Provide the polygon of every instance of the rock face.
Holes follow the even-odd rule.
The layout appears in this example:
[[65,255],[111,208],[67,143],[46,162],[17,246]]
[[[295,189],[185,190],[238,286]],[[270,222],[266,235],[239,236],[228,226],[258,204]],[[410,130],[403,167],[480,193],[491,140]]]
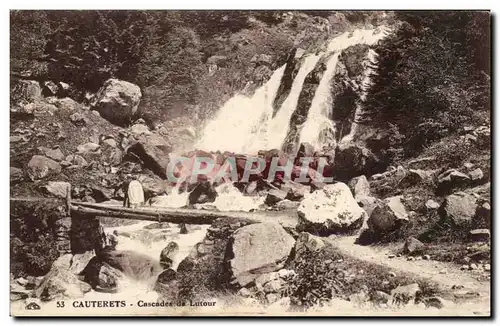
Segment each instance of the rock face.
[[356,176],[362,175],[366,173],[370,173],[377,164],[377,159],[369,149],[360,145],[348,144],[337,147],[335,155],[335,168],[337,179],[342,180],[348,180]]
[[16,80],[12,82],[13,90],[11,87],[11,94],[12,92],[11,99],[13,96],[17,103],[18,102],[33,102],[41,98],[42,94],[42,90],[39,83],[33,80]]
[[480,181],[484,176],[483,171],[479,168],[477,168],[469,172],[469,175],[472,181]]
[[171,241],[162,251],[160,254],[160,264],[162,268],[167,269],[171,267],[175,259],[175,258],[179,251],[179,245],[175,242]]
[[358,197],[365,196],[370,196],[370,186],[367,179],[363,174],[362,176],[356,177],[352,179],[351,180],[348,184],[348,185],[351,190],[353,194],[354,198],[358,199]]
[[261,274],[279,270],[283,267],[295,243],[293,237],[286,232],[278,223],[266,222],[245,226],[237,230],[232,236],[229,249],[233,253],[233,258],[229,261],[231,273],[235,280],[240,286],[244,286],[251,282]]
[[484,202],[478,206],[476,210],[475,218],[478,225],[490,228],[491,222],[491,208],[489,203],[488,202]]
[[138,108],[139,102],[142,96],[141,90],[137,85],[124,81],[116,79],[108,79],[99,90],[92,100],[91,105],[92,109],[99,111],[102,117],[103,117],[111,122],[119,123],[123,123],[131,120]]
[[56,299],[73,299],[82,297],[85,293],[90,291],[91,289],[90,285],[79,280],[77,276],[70,271],[59,267],[53,267],[49,273],[45,276],[39,286],[35,290],[35,296],[44,301],[48,301]]
[[473,196],[463,192],[458,192],[451,195],[447,196],[439,209],[439,213],[441,217],[441,221],[455,225],[466,223],[470,223],[475,215],[477,206],[477,198]]
[[164,298],[175,298],[177,294],[178,288],[177,272],[172,269],[165,269],[158,277],[155,286],[155,291],[162,293]]
[[22,181],[24,177],[24,175],[23,170],[22,170],[18,168],[10,166],[10,180],[11,184],[15,184]]
[[396,230],[398,228],[408,221],[408,215],[404,206],[401,201],[402,197],[400,196],[396,196],[394,197],[386,198],[375,207],[372,212],[368,221],[368,225],[371,230],[377,233],[384,233]]
[[353,197],[349,188],[345,183],[337,183],[335,184],[326,185],[323,189],[317,190],[310,194],[306,194],[298,209],[299,219],[299,224],[298,228],[303,231],[325,235],[344,232],[357,229],[362,225],[364,220],[368,215],[357,203]]
[[55,161],[51,159],[44,156],[36,155],[31,158],[28,164],[28,174],[32,180],[45,178],[50,174],[57,174],[61,172],[61,166]]
[[76,254],[72,256],[70,268],[69,267],[70,271],[77,275],[81,274],[90,261],[95,255],[94,251],[87,251],[85,252],[80,254]]
[[197,296],[197,288],[214,289],[218,289],[226,287],[230,285],[231,277],[227,261],[230,257],[228,255],[228,246],[231,236],[236,230],[247,225],[253,224],[254,222],[242,219],[228,218],[221,218],[214,221],[211,226],[207,229],[207,233],[204,239],[193,247],[188,256],[180,262],[177,269],[179,282],[185,290],[184,293],[180,294],[183,298],[193,298]]
[[169,157],[172,147],[163,137],[155,134],[151,134],[149,135],[142,135],[127,149],[127,153],[131,153],[139,157],[144,162],[144,167],[148,168],[157,175],[163,178],[167,178],[167,173],[166,173],[169,161]]

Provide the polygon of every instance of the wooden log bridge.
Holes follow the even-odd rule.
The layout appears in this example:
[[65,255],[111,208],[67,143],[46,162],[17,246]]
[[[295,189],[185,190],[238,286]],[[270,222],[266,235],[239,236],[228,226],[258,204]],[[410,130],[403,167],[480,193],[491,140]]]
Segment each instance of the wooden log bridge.
[[[117,205],[83,202],[75,201],[68,197],[66,201],[67,216],[73,218],[84,218],[105,217],[140,220],[146,221],[178,223],[193,224],[212,224],[213,221],[219,218],[224,218],[243,219],[258,222],[275,221],[280,223],[285,226],[289,226],[294,227],[298,221],[296,212],[287,212],[265,211],[254,212],[232,211],[220,211],[200,209],[158,207],[142,206],[135,208],[128,208]],[[60,202],[62,199],[50,198],[16,197],[10,197],[11,202]]]
[[253,212],[231,211],[218,211],[199,209],[179,208],[153,207],[143,206],[136,208],[127,208],[116,205],[116,206],[94,203],[71,201],[70,206],[70,211],[76,215],[93,217],[98,216],[149,221],[177,223],[194,224],[212,224],[213,221],[219,218],[231,218],[248,220],[256,222],[275,221],[287,226],[295,226],[297,222],[297,217],[289,214],[280,214],[277,212]]

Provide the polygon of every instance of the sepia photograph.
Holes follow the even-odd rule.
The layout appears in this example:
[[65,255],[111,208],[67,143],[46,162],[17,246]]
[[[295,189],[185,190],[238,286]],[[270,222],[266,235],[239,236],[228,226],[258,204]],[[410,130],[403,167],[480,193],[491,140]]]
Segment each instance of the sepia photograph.
[[471,317],[492,317],[491,206],[491,73],[491,11],[485,10],[9,10],[9,106],[10,218],[9,223],[10,315],[14,317],[129,316],[174,316]]

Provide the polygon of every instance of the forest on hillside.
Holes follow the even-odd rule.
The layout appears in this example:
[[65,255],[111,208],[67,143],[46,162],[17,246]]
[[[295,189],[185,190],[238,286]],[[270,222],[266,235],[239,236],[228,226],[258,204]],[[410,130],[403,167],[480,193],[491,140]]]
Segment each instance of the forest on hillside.
[[[395,11],[391,20],[381,19],[382,12],[350,11],[301,11],[298,20],[287,21],[285,11],[88,11],[83,15],[77,11],[11,11],[10,58],[11,76],[43,80],[64,81],[72,86],[74,100],[85,101],[85,94],[96,92],[106,79],[113,77],[140,85],[143,95],[140,113],[147,121],[156,120],[164,121],[176,116],[192,114],[210,114],[225,100],[244,89],[252,79],[261,84],[270,76],[270,68],[248,69],[256,52],[272,56],[271,68],[277,68],[294,48],[312,48],[328,38],[353,27],[389,23],[395,31],[380,43],[376,50],[379,56],[376,77],[365,104],[367,110],[364,121],[376,125],[383,121],[385,129],[390,130],[390,143],[394,157],[401,156],[403,147],[413,151],[425,146],[442,136],[442,130],[450,131],[466,122],[481,124],[489,119],[490,81],[490,17],[488,12],[461,11],[437,12],[423,12]],[[329,23],[328,32],[310,27],[320,23],[322,18]],[[214,75],[208,73],[206,67],[213,63],[223,68]]]

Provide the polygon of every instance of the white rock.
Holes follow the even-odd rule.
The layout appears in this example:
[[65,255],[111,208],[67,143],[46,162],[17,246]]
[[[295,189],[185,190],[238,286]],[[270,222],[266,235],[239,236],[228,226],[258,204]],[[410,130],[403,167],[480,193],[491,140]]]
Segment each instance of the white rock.
[[321,233],[330,234],[342,231],[360,228],[367,214],[357,203],[347,185],[341,182],[327,185],[323,189],[317,190],[312,193],[306,193],[298,209],[299,219],[299,225],[305,231],[319,229]]

